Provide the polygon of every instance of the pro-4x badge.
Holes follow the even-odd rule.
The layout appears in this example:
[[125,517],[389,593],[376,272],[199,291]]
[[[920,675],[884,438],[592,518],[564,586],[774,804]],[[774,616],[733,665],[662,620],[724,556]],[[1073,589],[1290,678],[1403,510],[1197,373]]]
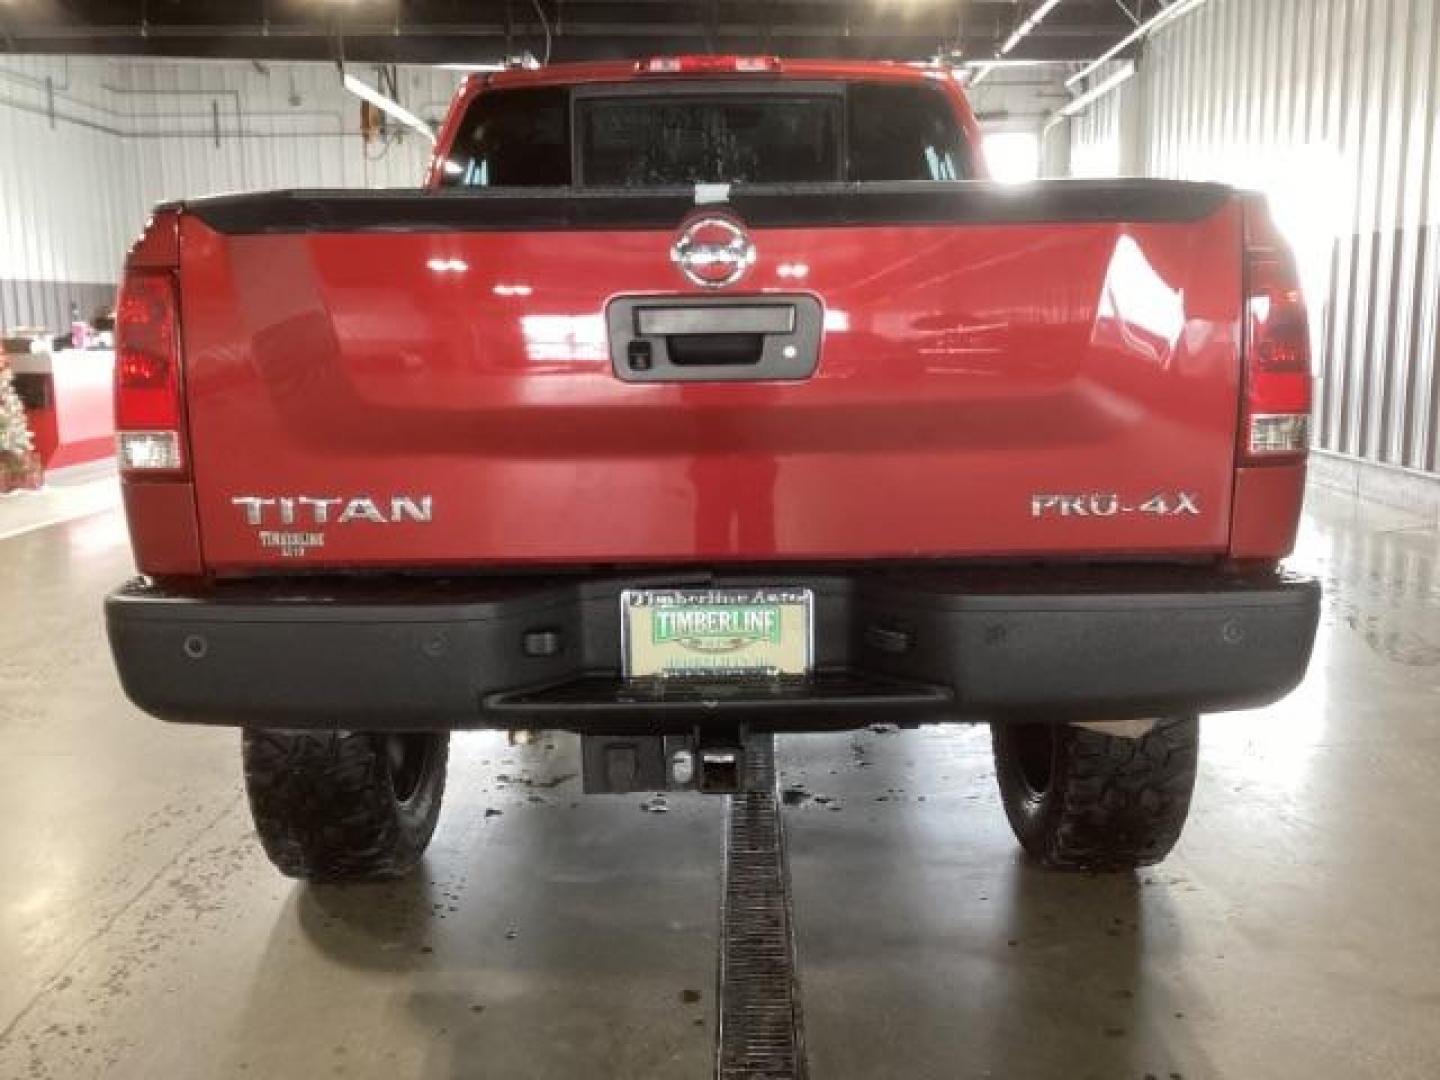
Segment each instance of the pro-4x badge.
[[1127,501],[1115,493],[1059,494],[1045,493],[1031,495],[1031,516],[1035,518],[1056,517],[1100,518],[1139,514],[1163,517],[1188,516],[1200,516],[1199,496],[1191,492],[1157,492],[1142,500]]

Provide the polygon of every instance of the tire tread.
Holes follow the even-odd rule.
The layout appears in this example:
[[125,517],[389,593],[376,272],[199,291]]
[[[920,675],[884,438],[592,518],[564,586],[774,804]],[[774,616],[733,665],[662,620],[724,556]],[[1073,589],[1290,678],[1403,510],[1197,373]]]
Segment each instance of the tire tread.
[[270,860],[287,876],[320,881],[389,879],[405,875],[418,863],[434,831],[443,794],[449,738],[437,737],[420,791],[410,807],[400,805],[395,798],[381,737],[364,732],[285,732],[245,730],[242,749],[246,787],[256,831]]
[[1160,719],[1143,738],[1123,738],[1069,725],[1058,730],[1049,789],[1035,801],[1019,778],[999,725],[994,730],[995,756],[1005,810],[1020,843],[1046,867],[1065,870],[1110,871],[1135,869],[1161,862],[1177,844],[1188,815],[1198,762],[1199,722],[1194,716]]

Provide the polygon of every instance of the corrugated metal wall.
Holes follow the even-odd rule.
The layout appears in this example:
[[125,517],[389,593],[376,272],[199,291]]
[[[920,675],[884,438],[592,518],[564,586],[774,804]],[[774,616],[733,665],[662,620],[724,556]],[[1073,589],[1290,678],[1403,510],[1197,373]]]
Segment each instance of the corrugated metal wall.
[[[1136,140],[1142,136],[1140,131],[1126,129],[1126,123],[1133,120],[1134,98],[1137,90],[1135,81],[1131,80],[1095,103],[1071,122],[1070,174],[1079,177],[1105,177],[1140,171],[1133,159]],[[1122,65],[1111,64],[1102,68],[1093,79],[1097,84],[1114,74]]]
[[[285,187],[414,186],[420,181],[430,148],[424,139],[401,128],[389,142],[365,144],[360,135],[358,100],[343,89],[332,64],[199,63],[16,56],[0,59],[0,325],[64,327],[72,300],[86,313],[116,283],[121,258],[154,204],[165,199],[229,191]],[[400,92],[408,107],[427,119],[442,116],[460,77],[454,73],[425,68],[401,68]],[[369,79],[373,73],[359,66],[351,69]]]
[[[1152,39],[1137,77],[1120,94],[1140,94],[1137,111],[1144,172],[1187,179],[1217,179],[1265,190],[1298,252],[1314,313],[1318,377],[1317,442],[1321,447],[1387,464],[1440,473],[1440,227],[1440,4],[1435,0],[1212,0]],[[1072,123],[1072,161],[1120,161],[1122,98],[1116,94]]]

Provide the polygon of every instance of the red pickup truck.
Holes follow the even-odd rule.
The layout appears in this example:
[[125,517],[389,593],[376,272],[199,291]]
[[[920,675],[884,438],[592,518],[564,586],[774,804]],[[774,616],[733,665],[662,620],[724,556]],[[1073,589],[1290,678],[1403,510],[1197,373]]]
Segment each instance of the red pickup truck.
[[240,725],[249,798],[267,854],[288,875],[334,879],[402,874],[417,862],[437,821],[451,730],[553,728],[581,733],[586,790],[734,789],[747,734],[959,721],[991,723],[1002,799],[1020,842],[1047,866],[1126,869],[1164,858],[1180,834],[1195,777],[1199,713],[1272,703],[1302,679],[1316,630],[1319,588],[1284,571],[1302,503],[1311,386],[1306,315],[1292,259],[1260,198],[1215,185],[1133,180],[994,185],[986,180],[977,125],[952,74],[900,64],[701,57],[561,66],[472,77],[456,96],[423,191],[279,191],[161,205],[127,259],[119,316],[117,411],[125,504],[139,573],[107,599],[108,633],[125,690],[140,708],[169,721]]

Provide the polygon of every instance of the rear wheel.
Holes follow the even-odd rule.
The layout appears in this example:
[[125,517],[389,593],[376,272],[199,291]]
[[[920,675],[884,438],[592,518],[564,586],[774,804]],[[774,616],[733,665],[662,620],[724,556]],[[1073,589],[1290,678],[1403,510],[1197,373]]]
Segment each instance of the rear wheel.
[[1158,719],[1143,734],[1111,734],[1097,727],[1035,723],[992,724],[993,749],[1002,803],[1015,835],[1027,852],[1047,867],[1066,870],[1123,871],[1153,864],[1167,857],[1179,838],[1188,813],[1196,774],[1199,728],[1197,716]]
[[311,733],[245,730],[242,747],[246,787],[257,832],[268,857],[281,872],[292,877],[319,881],[378,880],[403,876],[417,865],[433,834],[441,807],[448,759],[448,733],[391,734],[334,732]]

